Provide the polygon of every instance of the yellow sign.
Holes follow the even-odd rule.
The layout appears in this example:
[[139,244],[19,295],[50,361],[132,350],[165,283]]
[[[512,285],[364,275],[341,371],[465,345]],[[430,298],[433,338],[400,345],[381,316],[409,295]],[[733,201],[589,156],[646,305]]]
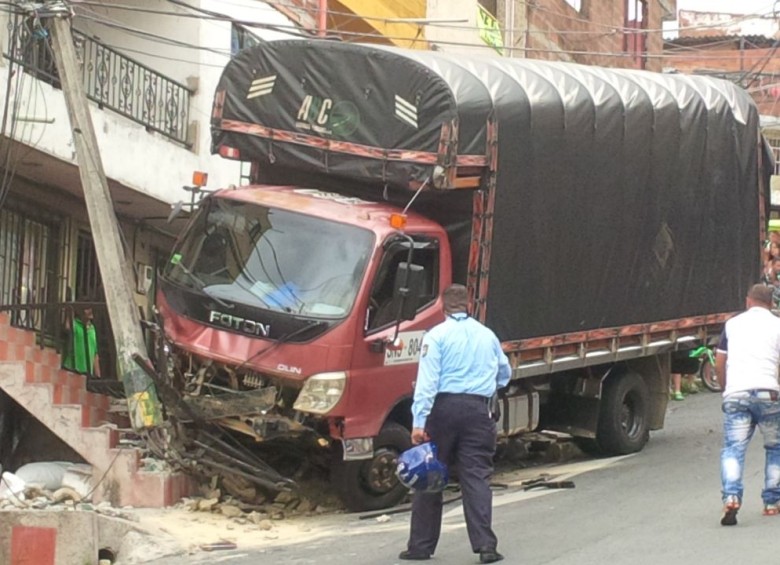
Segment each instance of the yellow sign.
[[488,45],[496,50],[499,54],[504,55],[502,31],[496,18],[482,6],[478,4],[478,23],[480,38]]

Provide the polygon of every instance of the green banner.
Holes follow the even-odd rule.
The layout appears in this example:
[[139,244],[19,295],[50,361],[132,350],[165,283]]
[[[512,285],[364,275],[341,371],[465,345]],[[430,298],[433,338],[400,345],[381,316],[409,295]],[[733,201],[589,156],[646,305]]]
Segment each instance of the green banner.
[[478,22],[480,37],[485,43],[496,50],[499,54],[504,55],[504,50],[502,32],[497,19],[488,11],[482,6],[478,4]]

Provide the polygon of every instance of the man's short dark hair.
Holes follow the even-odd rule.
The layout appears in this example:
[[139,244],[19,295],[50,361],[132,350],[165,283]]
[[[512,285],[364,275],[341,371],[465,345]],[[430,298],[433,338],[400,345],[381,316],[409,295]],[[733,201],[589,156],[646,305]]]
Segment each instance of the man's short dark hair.
[[748,290],[747,298],[759,303],[769,306],[773,305],[773,289],[769,286],[762,284],[755,284]]
[[459,284],[453,284],[443,292],[444,310],[449,313],[468,312],[468,292],[466,286]]

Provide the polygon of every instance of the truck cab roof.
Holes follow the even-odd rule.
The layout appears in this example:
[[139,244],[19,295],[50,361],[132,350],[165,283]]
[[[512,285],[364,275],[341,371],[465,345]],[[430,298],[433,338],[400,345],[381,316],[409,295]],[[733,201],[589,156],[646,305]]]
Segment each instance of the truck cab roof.
[[[390,214],[403,212],[397,206],[387,203],[370,201],[315,188],[275,185],[250,185],[233,190],[223,190],[218,192],[219,197],[230,198],[265,206],[274,207],[358,226],[372,231],[381,236],[398,231],[390,225]],[[424,230],[429,231],[436,223],[414,212],[407,212],[407,229],[414,231]]]

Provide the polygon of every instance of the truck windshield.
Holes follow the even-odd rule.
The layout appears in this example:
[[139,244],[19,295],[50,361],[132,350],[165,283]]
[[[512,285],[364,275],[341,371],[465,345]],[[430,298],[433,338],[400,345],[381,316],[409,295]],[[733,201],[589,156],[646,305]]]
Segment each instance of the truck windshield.
[[196,217],[175,249],[163,275],[170,281],[200,291],[215,299],[235,302],[255,307],[319,318],[341,318],[346,316],[353,304],[373,245],[373,232],[352,226],[292,212],[224,198],[208,198],[201,205]]

